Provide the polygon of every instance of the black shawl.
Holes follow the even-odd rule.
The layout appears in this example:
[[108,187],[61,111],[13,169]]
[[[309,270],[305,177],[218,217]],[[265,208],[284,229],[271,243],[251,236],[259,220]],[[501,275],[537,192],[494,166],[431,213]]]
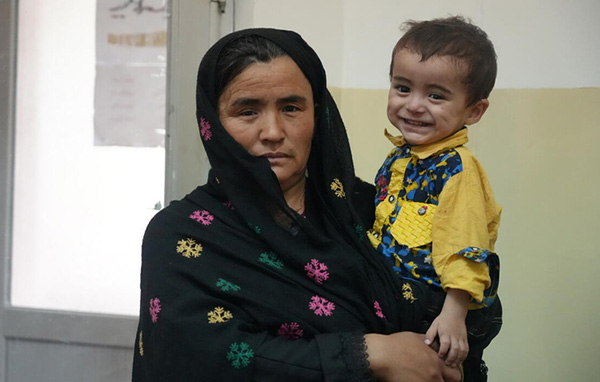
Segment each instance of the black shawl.
[[[200,65],[197,86],[197,117],[203,143],[212,167],[207,184],[198,188],[182,200],[172,203],[153,218],[144,237],[142,252],[141,311],[135,351],[133,381],[298,381],[338,381],[363,380],[367,367],[362,334],[367,332],[390,333],[411,325],[415,319],[409,309],[401,309],[402,293],[396,278],[371,247],[365,234],[373,219],[373,188],[355,178],[348,140],[337,108],[326,86],[325,72],[317,55],[297,33],[273,29],[251,29],[232,33],[219,41],[207,52]],[[311,84],[316,105],[315,135],[308,163],[307,198],[307,218],[301,217],[286,205],[277,179],[266,159],[252,156],[228,134],[219,121],[215,85],[215,66],[222,48],[235,39],[249,35],[260,35],[276,43],[296,62]]]

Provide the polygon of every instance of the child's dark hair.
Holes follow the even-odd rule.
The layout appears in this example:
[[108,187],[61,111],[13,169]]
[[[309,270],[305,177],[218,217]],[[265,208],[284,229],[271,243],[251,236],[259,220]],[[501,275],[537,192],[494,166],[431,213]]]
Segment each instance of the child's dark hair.
[[433,56],[448,56],[459,59],[467,65],[467,72],[463,80],[469,95],[467,101],[468,105],[473,105],[479,100],[487,98],[494,86],[497,72],[496,53],[493,45],[485,32],[461,16],[453,16],[446,18],[442,18],[425,21],[419,21],[410,20],[404,23],[402,29],[406,31],[394,47],[392,54],[392,61],[390,67],[390,76],[392,76],[394,57],[397,52],[403,49],[407,49],[421,55],[421,61],[425,61]]

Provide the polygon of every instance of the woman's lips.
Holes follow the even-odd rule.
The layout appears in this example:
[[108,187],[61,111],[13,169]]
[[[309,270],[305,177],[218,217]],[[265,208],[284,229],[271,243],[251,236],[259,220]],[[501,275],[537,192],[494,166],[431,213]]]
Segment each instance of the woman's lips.
[[289,157],[290,156],[286,154],[281,152],[276,152],[274,153],[267,153],[260,156],[266,158],[267,158],[271,164],[272,165],[276,164],[281,161]]
[[287,154],[286,154],[279,152],[276,152],[272,153],[268,153],[261,155],[262,157],[271,158],[280,158],[287,157]]

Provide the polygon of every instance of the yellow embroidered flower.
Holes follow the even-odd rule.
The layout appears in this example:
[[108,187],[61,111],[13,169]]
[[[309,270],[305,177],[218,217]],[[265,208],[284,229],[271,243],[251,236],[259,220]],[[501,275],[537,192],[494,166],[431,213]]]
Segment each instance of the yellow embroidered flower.
[[199,257],[202,253],[201,254],[202,249],[202,245],[195,242],[195,240],[190,238],[186,239],[178,240],[177,253],[181,253],[184,257],[189,258],[193,257],[195,258]]
[[331,190],[333,190],[334,191],[336,196],[340,198],[345,198],[346,195],[344,190],[343,185],[341,182],[338,178],[334,178],[333,182],[331,184]]
[[140,330],[139,339],[139,344],[138,342],[139,352],[140,356],[144,356],[143,342],[142,339],[143,332],[141,331]]
[[226,310],[222,307],[217,306],[213,311],[207,313],[208,317],[208,322],[211,323],[222,323],[227,321],[234,317],[233,316],[231,312]]
[[402,288],[403,294],[403,298],[408,301],[410,301],[411,305],[414,301],[418,300],[414,297],[413,293],[412,288],[409,283],[403,283]]

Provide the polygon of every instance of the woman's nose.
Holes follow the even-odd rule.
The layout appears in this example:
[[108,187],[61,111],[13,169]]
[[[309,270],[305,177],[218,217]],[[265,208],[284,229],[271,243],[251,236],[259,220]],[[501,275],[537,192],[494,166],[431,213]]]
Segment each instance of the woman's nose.
[[284,139],[284,122],[277,113],[270,113],[265,116],[262,126],[260,138],[261,140],[274,141],[278,141]]

